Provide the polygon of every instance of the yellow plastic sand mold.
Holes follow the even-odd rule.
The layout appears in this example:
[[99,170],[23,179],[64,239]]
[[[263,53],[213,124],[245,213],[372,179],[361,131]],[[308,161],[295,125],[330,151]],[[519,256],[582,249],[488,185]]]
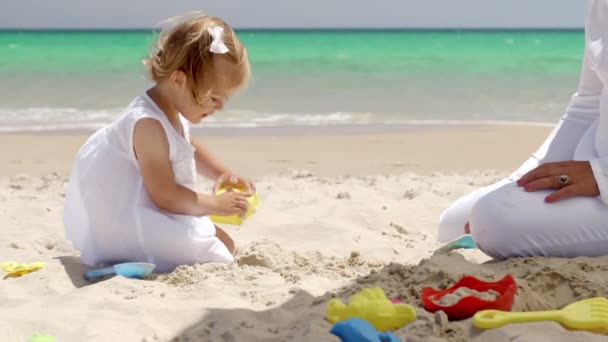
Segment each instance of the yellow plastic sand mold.
[[396,330],[416,319],[416,312],[414,308],[406,304],[400,303],[392,303],[381,288],[377,287],[364,289],[351,297],[348,306],[338,299],[332,299],[327,303],[326,317],[329,322],[335,323],[353,318],[358,318],[366,320],[370,323],[378,330],[382,332],[389,330]]
[[20,263],[12,261],[9,261],[0,263],[0,267],[7,275],[14,276],[18,277],[38,270],[46,266],[45,262]]
[[[249,206],[247,211],[245,215],[243,216],[237,214],[229,216],[217,216],[213,215],[209,216],[211,220],[215,223],[235,225],[240,225],[247,219],[254,214],[256,210],[260,203],[259,197],[256,191],[256,193],[249,197],[248,198]],[[218,196],[229,190],[225,188],[220,188],[215,195]],[[236,188],[231,188],[230,191],[244,192],[244,190]]]
[[608,334],[608,298],[598,297],[576,302],[568,305],[560,310],[548,311],[526,312],[508,312],[493,310],[486,310],[478,312],[473,319],[473,324],[477,327],[483,329],[489,329],[496,328],[511,323],[515,323],[545,321],[555,321],[560,323],[568,329],[577,330],[584,330],[602,334]]

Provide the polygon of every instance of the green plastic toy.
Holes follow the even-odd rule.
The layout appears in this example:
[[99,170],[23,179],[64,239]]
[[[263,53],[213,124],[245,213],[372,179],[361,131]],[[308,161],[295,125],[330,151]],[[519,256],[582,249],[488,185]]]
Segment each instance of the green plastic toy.
[[48,335],[42,335],[36,334],[31,338],[30,338],[28,342],[57,342],[57,340],[55,337]]

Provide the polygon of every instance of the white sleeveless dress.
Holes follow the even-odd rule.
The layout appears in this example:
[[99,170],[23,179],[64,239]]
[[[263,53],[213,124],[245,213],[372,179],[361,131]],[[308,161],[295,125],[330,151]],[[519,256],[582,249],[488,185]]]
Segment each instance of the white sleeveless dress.
[[170,147],[170,158],[177,183],[195,191],[197,178],[194,157],[194,147],[190,144],[188,122],[180,116],[183,127],[184,137],[178,133],[161,110],[145,93],[136,98],[116,121],[94,133],[80,149],[71,173],[65,202],[64,219],[66,237],[81,253],[81,259],[88,265],[112,264],[119,262],[149,262],[157,265],[156,271],[163,272],[170,271],[180,265],[210,262],[233,263],[233,257],[226,247],[215,235],[215,226],[209,218],[174,214],[160,209],[152,202],[145,188],[133,147],[133,133],[136,122],[144,117],[158,120],[164,128]]

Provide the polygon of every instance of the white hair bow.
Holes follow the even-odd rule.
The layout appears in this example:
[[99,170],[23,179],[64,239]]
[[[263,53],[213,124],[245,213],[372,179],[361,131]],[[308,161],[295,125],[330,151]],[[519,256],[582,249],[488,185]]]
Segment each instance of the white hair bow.
[[207,30],[211,37],[212,37],[212,41],[210,47],[210,52],[218,54],[224,54],[229,51],[228,47],[224,44],[223,40],[223,36],[224,28],[220,26],[214,26],[212,27],[208,27]]

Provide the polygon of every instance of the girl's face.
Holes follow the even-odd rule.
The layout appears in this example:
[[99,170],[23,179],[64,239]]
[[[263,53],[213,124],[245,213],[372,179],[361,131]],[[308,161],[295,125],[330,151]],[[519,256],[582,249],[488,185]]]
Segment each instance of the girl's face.
[[[218,111],[223,110],[225,103],[230,95],[234,94],[234,89],[231,88],[229,80],[225,77],[214,77],[213,83],[207,95],[199,99],[196,98],[194,93],[189,86],[187,77],[185,73],[181,71],[177,71],[172,78],[172,83],[174,90],[174,104],[178,112],[182,114],[188,121],[195,124]],[[218,58],[214,61],[214,65],[219,75],[227,75],[221,71],[231,67],[223,58]],[[205,95],[206,91],[198,91]]]

